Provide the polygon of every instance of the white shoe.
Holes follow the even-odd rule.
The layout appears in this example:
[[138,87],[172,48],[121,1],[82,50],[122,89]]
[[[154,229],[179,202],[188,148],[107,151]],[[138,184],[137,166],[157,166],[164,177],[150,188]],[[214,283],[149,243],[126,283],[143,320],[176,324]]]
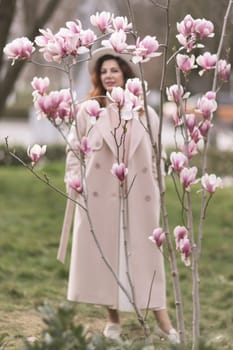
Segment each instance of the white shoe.
[[180,338],[178,332],[173,328],[170,329],[168,333],[164,332],[162,329],[158,328],[157,331],[158,336],[161,338],[167,339],[171,344],[180,344]]
[[104,329],[103,333],[106,338],[113,339],[120,339],[121,329],[121,327],[119,323],[114,323],[108,322],[110,323],[107,323]]

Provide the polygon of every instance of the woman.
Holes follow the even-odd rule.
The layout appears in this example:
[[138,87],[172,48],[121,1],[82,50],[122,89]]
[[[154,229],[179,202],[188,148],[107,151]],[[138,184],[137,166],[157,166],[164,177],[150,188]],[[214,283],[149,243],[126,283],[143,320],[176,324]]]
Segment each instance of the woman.
[[[160,333],[174,343],[179,343],[179,336],[172,326],[166,308],[164,263],[161,251],[149,241],[148,237],[158,225],[159,221],[160,199],[158,186],[156,178],[155,162],[150,139],[146,130],[146,117],[143,109],[139,114],[139,119],[132,119],[127,122],[127,128],[122,128],[116,107],[106,96],[106,92],[110,93],[114,87],[124,87],[127,79],[135,76],[136,66],[131,63],[126,55],[119,56],[111,49],[102,48],[95,51],[89,63],[89,71],[92,77],[93,87],[89,97],[96,97],[104,108],[94,126],[89,119],[84,103],[77,116],[77,125],[79,137],[87,136],[91,151],[85,161],[85,183],[88,194],[88,208],[95,233],[104,255],[108,260],[114,271],[132,298],[139,309],[152,309],[160,327]],[[85,210],[77,204],[74,222],[73,239],[68,290],[68,299],[74,301],[104,305],[107,307],[109,319],[104,331],[105,336],[111,338],[118,338],[121,332],[119,317],[119,311],[132,311],[132,306],[114,278],[112,272],[108,269],[94,240]],[[75,126],[71,132],[66,165],[66,181],[76,176],[81,177],[80,170],[80,163],[74,151],[78,139]],[[112,165],[120,160],[123,156],[128,169],[128,175],[124,182],[124,196],[125,200],[124,213],[122,209],[122,182],[111,174]],[[149,117],[154,140],[157,140],[158,124],[158,118],[153,109],[149,108]],[[122,138],[122,130],[124,130],[124,151],[115,145]],[[130,288],[126,269],[127,261],[129,273],[134,289],[134,294]],[[127,258],[125,258],[124,247],[125,241],[127,246]],[[83,203],[79,194],[77,200]],[[122,225],[123,215],[126,219]]]

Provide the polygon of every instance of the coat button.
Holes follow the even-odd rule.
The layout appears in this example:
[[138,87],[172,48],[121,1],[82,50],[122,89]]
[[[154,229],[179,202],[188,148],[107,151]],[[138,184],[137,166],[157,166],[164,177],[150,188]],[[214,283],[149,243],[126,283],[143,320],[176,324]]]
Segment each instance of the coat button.
[[100,168],[100,163],[96,162],[98,163],[95,163],[95,168],[98,169]]
[[143,167],[142,172],[142,173],[146,174],[144,173],[147,173],[148,169],[147,167]]
[[94,197],[98,197],[98,192],[94,191],[93,194]]
[[151,200],[151,196],[150,195],[146,195],[145,197],[145,201],[149,202]]

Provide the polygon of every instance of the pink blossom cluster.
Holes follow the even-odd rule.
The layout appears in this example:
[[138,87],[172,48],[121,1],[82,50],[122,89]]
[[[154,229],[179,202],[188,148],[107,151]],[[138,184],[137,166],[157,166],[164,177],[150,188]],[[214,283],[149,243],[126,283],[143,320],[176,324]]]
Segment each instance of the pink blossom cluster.
[[31,84],[34,89],[33,93],[34,99],[34,105],[36,110],[39,117],[43,116],[48,118],[51,121],[58,123],[61,121],[69,122],[73,120],[76,112],[77,112],[77,106],[75,106],[76,110],[73,110],[73,106],[72,97],[69,89],[62,89],[58,91],[52,91],[47,94],[47,89],[49,85],[49,80],[47,77],[43,78],[34,77]]
[[35,50],[35,47],[34,47],[32,42],[26,37],[20,37],[22,38],[17,38],[15,39],[11,42],[6,45],[3,50],[4,54],[9,58],[7,59],[12,59],[12,65],[14,64],[15,60],[22,59],[31,59],[32,55]]
[[194,55],[181,54],[177,54],[176,58],[176,62],[178,67],[184,74],[188,74],[191,70],[197,68],[198,66],[202,69],[198,72],[201,77],[204,73],[215,69],[217,64],[217,70],[218,76],[220,80],[227,81],[229,78],[231,69],[231,65],[225,60],[219,60],[218,62],[217,55],[215,54],[211,54],[210,52],[206,52],[202,55],[199,55],[196,59]]
[[[90,49],[97,39],[96,34],[90,29],[83,30],[81,21],[77,19],[78,20],[66,22],[65,27],[60,28],[55,34],[49,29],[39,29],[40,35],[35,37],[35,44],[39,47],[39,51],[43,54],[45,61],[60,63],[68,57],[72,58],[73,63],[76,63],[81,54],[90,53]],[[91,24],[102,32],[108,35],[108,39],[102,40],[102,46],[112,48],[119,53],[127,53],[132,56],[132,60],[135,64],[139,62],[145,62],[162,54],[158,52],[159,44],[155,36],[146,35],[143,39],[138,38],[134,46],[127,43],[127,38],[132,29],[132,23],[129,23],[127,17],[115,16],[109,12],[104,11],[91,16],[90,17]],[[31,59],[32,54],[35,50],[34,45],[28,38],[25,37],[14,40],[5,46],[4,51],[8,58],[13,60],[13,64],[18,59]]]
[[103,11],[102,12],[98,12],[94,15],[91,15],[90,20],[91,24],[97,28],[103,33],[108,33],[120,31],[128,32],[132,30],[132,23],[129,23],[127,17],[119,16],[115,16],[109,12]]
[[[182,85],[179,86],[175,84],[167,88],[167,94],[168,100],[175,102],[177,106],[177,111],[174,113],[173,118],[175,127],[179,127],[183,128],[185,124],[187,135],[187,139],[184,144],[180,145],[180,149],[185,155],[189,160],[198,153],[198,148],[199,142],[207,137],[209,131],[212,126],[211,119],[212,121],[212,114],[217,110],[216,93],[212,91],[206,92],[203,96],[199,98],[197,102],[197,106],[194,113],[188,113],[182,116],[180,112],[180,107],[181,103],[185,104],[187,102],[185,100],[189,97],[189,93],[184,93],[184,89]],[[178,171],[176,164],[173,164],[174,160],[174,154],[172,154],[170,171],[173,170]],[[180,162],[180,153],[178,153],[178,162]],[[203,118],[200,121],[200,116]]]
[[129,120],[138,117],[138,113],[142,110],[143,106],[144,106],[142,96],[143,92],[141,80],[138,78],[127,79],[127,81],[124,89],[120,87],[113,87],[112,91],[107,93],[106,95],[113,104],[115,104],[120,112],[121,119],[125,120]]
[[119,31],[112,33],[109,39],[102,40],[102,46],[107,47],[114,49],[118,53],[128,53],[132,55],[132,62],[136,64],[140,62],[147,62],[152,58],[160,56],[162,52],[157,52],[159,48],[159,44],[156,38],[156,36],[152,36],[148,35],[142,39],[138,38],[135,45],[127,45],[127,36],[124,30],[119,30]]
[[177,29],[179,34],[176,36],[179,42],[182,46],[181,49],[187,50],[187,54],[177,54],[176,59],[177,65],[184,74],[188,74],[193,68],[201,67],[199,74],[202,76],[206,72],[215,69],[217,64],[218,76],[220,80],[227,81],[229,78],[231,66],[226,60],[218,60],[217,55],[206,52],[202,55],[200,55],[195,59],[195,55],[189,55],[192,50],[196,48],[202,48],[205,46],[197,41],[201,40],[214,37],[214,26],[212,22],[205,19],[195,19],[189,14],[179,23],[177,23]]
[[145,62],[149,60],[154,57],[160,56],[162,53],[157,52],[159,48],[159,44],[155,36],[146,35],[142,40],[138,37],[135,45],[129,45],[127,42],[127,34],[131,32],[132,28],[132,23],[129,23],[127,17],[118,16],[114,18],[114,15],[109,12],[104,11],[100,13],[98,12],[90,17],[91,24],[99,29],[103,33],[109,33],[109,38],[102,40],[102,46],[114,49],[118,53],[128,53],[132,55],[132,60],[135,64],[139,62]]
[[171,163],[169,168],[169,172],[170,174],[173,170],[174,171],[178,174],[180,181],[181,184],[186,191],[190,191],[191,187],[190,186],[197,183],[198,182],[197,175],[198,170],[197,167],[193,166],[194,167],[188,167],[188,158],[184,153],[180,152],[172,152],[170,156],[170,161]]
[[196,47],[200,47],[197,43],[198,39],[204,40],[202,39],[210,38],[214,36],[214,26],[212,22],[205,19],[193,19],[193,17],[189,14],[185,16],[185,18],[179,23],[177,23],[177,29],[179,34],[176,36],[179,42],[187,51],[191,51],[192,50]]
[[182,260],[186,266],[189,266],[190,264],[191,246],[190,241],[188,237],[188,231],[186,227],[184,226],[176,226],[173,232],[175,239],[176,244],[176,248],[181,254],[181,256]]
[[[189,160],[198,153],[198,142],[207,137],[209,130],[212,126],[211,121],[212,114],[217,108],[216,93],[212,91],[208,91],[198,100],[196,111],[203,116],[202,120],[198,122],[196,114],[193,113],[187,114],[182,118],[177,115],[174,119],[175,125],[177,127],[182,127],[185,123],[188,138],[184,144],[180,146],[180,152],[172,152],[170,156],[170,164],[168,173],[177,172],[181,184],[186,191],[191,191],[191,185],[198,183],[197,175],[198,169],[194,166],[189,168]],[[210,193],[214,193],[217,187],[222,187],[222,180],[213,174],[209,175],[205,174],[201,179],[202,187]],[[184,98],[184,90],[182,86],[174,85],[167,89],[168,98],[176,103],[179,108],[181,99]]]
[[87,53],[93,44],[96,39],[96,36],[93,31],[89,29],[85,30],[82,29],[82,25],[80,21],[76,20],[77,21],[70,21],[66,22],[66,27],[60,28],[58,32],[54,34],[50,29],[39,29],[41,35],[35,38],[35,43],[40,47],[39,51],[43,53],[44,59],[48,62],[55,62],[59,63],[68,56],[72,57],[75,63],[77,59],[80,54]]

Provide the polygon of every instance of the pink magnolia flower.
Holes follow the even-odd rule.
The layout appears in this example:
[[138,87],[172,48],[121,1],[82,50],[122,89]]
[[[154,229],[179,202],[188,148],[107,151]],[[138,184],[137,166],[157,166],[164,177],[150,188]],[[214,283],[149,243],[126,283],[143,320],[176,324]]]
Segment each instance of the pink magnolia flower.
[[196,179],[197,171],[198,171],[197,167],[193,166],[195,167],[187,168],[185,167],[181,170],[180,175],[180,181],[183,186],[184,187],[186,191],[190,191],[190,185],[197,183],[198,180]]
[[110,30],[111,28],[113,16],[110,12],[103,11],[101,12],[96,12],[96,14],[91,16],[90,19],[91,24],[96,27],[101,31],[104,33]]
[[186,146],[184,144],[180,146],[182,153],[183,151],[186,155],[186,151],[187,152],[188,159],[190,159],[197,154],[198,154],[198,148],[196,142],[193,141],[195,140],[190,140],[187,146],[187,150],[186,150]]
[[122,30],[126,32],[129,32],[132,28],[132,23],[128,23],[128,21],[127,17],[120,16],[116,16],[118,17],[113,18],[112,22],[113,28],[117,31]]
[[82,183],[79,178],[71,178],[73,179],[69,179],[68,182],[68,186],[76,191],[76,192],[81,193],[83,192],[83,187]]
[[45,145],[42,146],[42,148],[39,144],[35,144],[31,147],[32,146],[28,146],[27,153],[29,157],[32,161],[32,165],[36,164],[45,153],[46,151],[47,146]]
[[172,152],[170,156],[171,166],[170,166],[171,168],[179,173],[188,163],[188,159],[187,158],[183,153],[179,152]]
[[190,56],[186,55],[178,54],[176,57],[177,66],[185,73],[189,73],[192,69],[196,68],[195,64],[195,56],[193,55]]
[[128,172],[128,170],[124,163],[117,164],[119,163],[114,163],[111,170],[111,173],[115,176],[121,181],[124,181],[126,176],[127,176]]
[[152,235],[148,238],[160,248],[163,243],[166,237],[166,236],[162,228],[161,227],[157,227],[159,228],[154,229]]
[[216,92],[214,91],[209,91],[205,93],[205,96],[210,100],[215,100],[216,98]]
[[179,248],[178,248],[181,253],[181,256],[182,260],[186,266],[190,266],[190,256],[192,251],[191,248],[190,240],[187,237],[179,241]]
[[68,21],[66,22],[66,26],[69,30],[75,34],[80,34],[82,29],[82,25],[80,21],[81,20],[76,19],[75,21]]
[[[92,30],[88,29],[86,30],[82,30],[80,34],[80,37],[81,47],[85,47],[87,48],[91,47],[96,39],[96,36]],[[80,47],[79,50],[80,54],[81,53],[80,51]]]
[[219,79],[224,81],[228,81],[229,79],[230,74],[231,70],[231,66],[230,62],[229,65],[226,60],[219,60],[217,63],[217,67],[218,75]]
[[40,47],[44,47],[50,42],[48,41],[53,41],[55,40],[54,35],[50,29],[49,28],[45,30],[43,29],[39,29],[39,32],[43,35],[40,35],[36,36],[35,41],[36,45],[38,45]]
[[86,155],[88,155],[91,151],[91,147],[89,145],[88,138],[84,136],[84,138],[83,136],[80,143],[80,147],[79,145],[81,151]]
[[135,50],[133,52],[133,56],[132,60],[135,64],[139,62],[145,62],[150,60],[150,58],[156,57],[161,55],[162,54],[161,52],[157,52],[159,48],[159,44],[155,36],[151,36],[147,35],[141,41],[139,37],[136,42]]
[[124,106],[125,102],[125,90],[123,88],[119,87],[113,87],[111,92],[107,92],[106,96],[114,103],[116,103],[118,106],[118,108],[122,108]]
[[43,53],[44,59],[49,62],[55,61],[60,62],[61,58],[61,54],[60,49],[58,46],[57,41],[55,36],[50,29],[45,30],[43,29],[39,29],[39,32],[43,35],[40,35],[36,36],[35,41],[36,45],[40,47],[39,51]]
[[209,118],[214,111],[216,111],[217,107],[217,103],[215,99],[213,98],[214,94],[214,92],[212,95],[212,92],[208,92],[198,100],[198,111],[202,114],[204,118]]
[[203,55],[199,55],[196,60],[197,64],[204,69],[199,72],[199,75],[203,75],[205,71],[210,71],[208,70],[214,69],[217,61],[217,55],[215,54],[210,54],[209,52],[205,52]]
[[88,114],[91,118],[91,122],[94,124],[99,116],[102,110],[98,101],[94,99],[93,99],[85,102],[85,109]]
[[42,78],[34,77],[31,83],[31,84],[33,88],[38,94],[43,95],[45,94],[48,87],[50,83],[50,81],[48,77]]
[[193,19],[191,15],[187,14],[184,19],[179,23],[177,23],[177,31],[181,34],[186,37],[191,35],[193,33],[194,29],[195,20]]
[[32,42],[26,37],[23,37],[15,39],[14,40],[6,45],[3,50],[4,54],[10,59],[12,59],[12,65],[14,64],[15,60],[20,59],[30,59],[35,49]]
[[125,120],[129,120],[134,118],[138,118],[138,112],[142,109],[143,105],[143,100],[139,97],[133,94],[128,90],[125,90],[124,95],[124,104],[122,108],[121,109],[121,119]]
[[73,120],[74,116],[71,107],[72,101],[69,89],[62,89],[59,91],[52,91],[47,95],[43,95],[38,97],[35,102],[35,107],[39,113],[39,115],[45,116],[55,121],[58,118],[66,121]]
[[223,183],[221,178],[215,176],[217,175],[213,174],[208,175],[207,173],[202,176],[201,181],[203,188],[210,193],[214,193],[215,192],[217,188],[223,188]]
[[191,131],[191,136],[192,140],[196,143],[198,143],[201,138],[202,140],[202,135],[198,127],[195,126],[192,132]]
[[58,32],[54,35],[50,29],[45,30],[41,29],[39,30],[42,35],[36,37],[35,42],[40,48],[39,52],[43,52],[44,59],[49,62],[55,62],[59,63],[66,57],[70,55],[75,63],[78,55],[88,52],[90,47],[93,43],[97,36],[90,29],[86,30],[82,30],[81,21],[76,22],[66,22],[66,28],[60,28]]
[[129,91],[134,95],[138,97],[143,95],[142,83],[140,79],[138,78],[132,78],[127,80],[125,88]]
[[180,225],[176,226],[173,232],[175,239],[176,243],[176,247],[177,249],[179,248],[179,244],[181,240],[182,240],[188,236],[188,231],[186,227],[184,226],[178,226]]
[[185,117],[186,124],[188,129],[190,133],[192,133],[196,124],[196,118],[195,114],[186,114]]
[[102,44],[103,46],[113,48],[117,53],[121,53],[125,51],[128,47],[127,43],[126,42],[127,37],[125,32],[121,29],[119,31],[113,32],[108,40],[102,40]]
[[194,48],[199,47],[203,47],[203,45],[197,44],[196,41],[196,37],[193,35],[189,37],[183,35],[183,34],[180,34],[176,35],[176,37],[179,42],[187,51],[188,52],[192,51]]
[[178,117],[180,116],[176,113],[173,113],[172,117],[174,124],[175,128],[176,127],[183,125],[183,121],[181,117]]
[[174,84],[169,87],[166,88],[166,92],[168,100],[177,103],[175,104],[179,104],[181,100],[182,99],[186,99],[188,98],[190,94],[189,92],[185,93],[184,94],[184,89],[182,85],[181,85]]
[[41,114],[46,116],[49,118],[55,119],[58,117],[57,114],[57,110],[59,105],[61,101],[60,95],[58,91],[53,91],[46,95],[40,96],[37,100],[35,104],[36,109],[38,109],[41,113]]
[[198,127],[202,136],[205,137],[207,137],[209,130],[213,125],[208,119],[205,120],[200,122]]
[[204,19],[196,19],[194,25],[194,31],[196,35],[202,39],[214,37],[214,26],[212,22],[207,20],[203,18]]

